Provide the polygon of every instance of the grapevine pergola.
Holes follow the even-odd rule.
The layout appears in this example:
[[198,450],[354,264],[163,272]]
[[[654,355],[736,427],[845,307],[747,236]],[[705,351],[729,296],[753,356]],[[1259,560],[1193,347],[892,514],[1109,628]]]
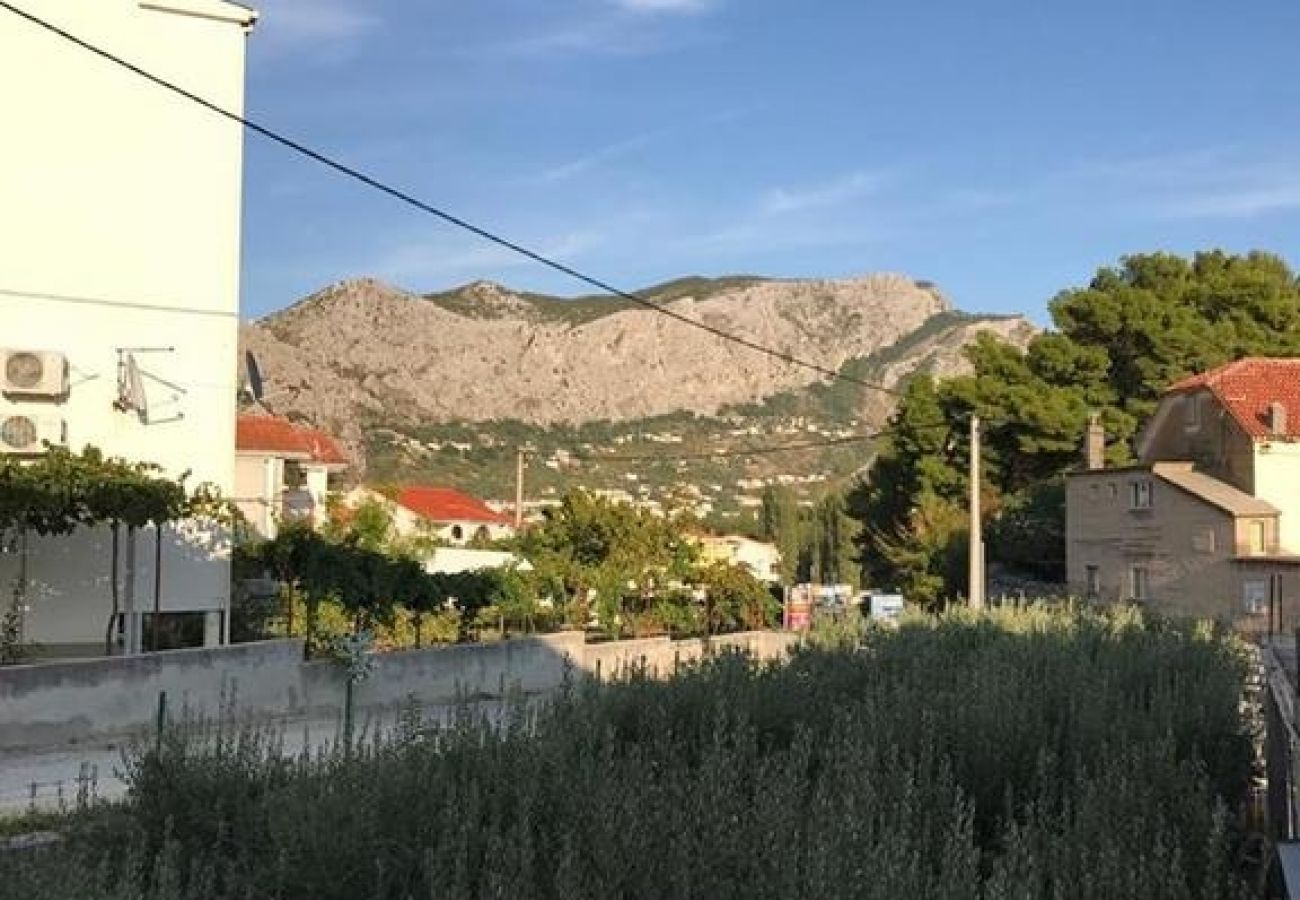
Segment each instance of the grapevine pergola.
[[0,456],[0,547],[8,546],[21,554],[19,574],[13,596],[13,610],[25,608],[28,588],[27,565],[27,536],[64,536],[82,528],[109,525],[112,533],[111,589],[112,608],[105,634],[106,655],[112,651],[112,629],[120,609],[118,568],[121,531],[124,526],[130,536],[143,527],[156,527],[156,555],[161,553],[162,525],[217,510],[218,505],[211,490],[201,489],[191,495],[182,479],[170,479],[155,465],[105,457],[97,448],[87,447],[81,454],[62,448],[51,448],[37,458]]

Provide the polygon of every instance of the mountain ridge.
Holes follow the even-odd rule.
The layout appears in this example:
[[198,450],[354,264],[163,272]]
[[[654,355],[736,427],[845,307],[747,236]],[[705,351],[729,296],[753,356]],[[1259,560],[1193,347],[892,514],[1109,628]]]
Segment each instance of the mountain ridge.
[[[369,277],[336,283],[241,329],[241,340],[262,362],[269,410],[336,431],[352,447],[361,448],[367,428],[513,420],[540,427],[645,419],[681,411],[707,416],[784,395],[825,389],[827,380],[815,371],[742,347],[625,298],[594,295],[563,299],[480,281],[439,293],[415,294]],[[747,275],[718,278],[685,277],[641,290],[636,296],[694,320],[831,371],[853,365],[893,388],[920,368],[948,375],[963,369],[961,349],[983,330],[1020,343],[1036,331],[1024,318],[961,314],[934,285],[895,274],[871,274],[851,279],[778,279]],[[879,425],[892,409],[892,397],[865,389],[837,401],[857,406],[868,425]]]

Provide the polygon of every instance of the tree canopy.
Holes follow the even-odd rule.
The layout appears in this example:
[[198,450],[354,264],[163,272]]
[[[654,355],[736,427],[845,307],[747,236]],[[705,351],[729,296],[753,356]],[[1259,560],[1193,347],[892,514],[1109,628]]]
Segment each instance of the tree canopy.
[[43,535],[67,535],[79,527],[115,523],[137,528],[179,520],[215,505],[213,492],[205,488],[189,494],[182,479],[175,480],[165,477],[157,465],[106,458],[97,448],[89,447],[79,454],[63,448],[52,448],[36,459],[0,455],[0,529],[26,530]]

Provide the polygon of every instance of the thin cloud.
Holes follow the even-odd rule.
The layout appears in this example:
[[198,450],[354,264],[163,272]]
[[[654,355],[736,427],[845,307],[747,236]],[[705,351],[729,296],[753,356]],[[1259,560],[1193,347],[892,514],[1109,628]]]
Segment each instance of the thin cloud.
[[555,165],[527,180],[548,183],[570,180],[609,163],[633,154],[656,143],[688,130],[695,131],[709,127],[736,121],[753,112],[757,106],[730,109],[683,123],[647,131],[629,138],[604,145],[561,164]]
[[[360,267],[360,271],[375,272],[379,277],[423,289],[440,286],[451,280],[462,278],[489,278],[504,272],[538,264],[500,246],[451,241],[439,235],[427,240],[413,240],[397,246],[372,264]],[[570,261],[602,243],[604,239],[600,233],[593,231],[574,231],[538,245],[540,254],[561,261]]]
[[307,44],[330,44],[347,43],[363,37],[380,26],[382,20],[362,4],[351,0],[269,0],[260,7],[262,11],[257,30],[257,39],[262,43],[277,48]]
[[1300,209],[1300,178],[1292,166],[1275,158],[1254,157],[1239,147],[1213,147],[1123,159],[1095,160],[1065,170],[1049,181],[1049,186],[1088,190],[1089,195],[1142,215],[1168,219],[1248,219]]
[[886,180],[881,174],[858,171],[829,183],[799,188],[777,188],[770,191],[764,196],[761,205],[764,212],[771,214],[781,214],[834,207],[878,191]]
[[674,129],[658,129],[621,141],[606,145],[562,164],[549,168],[538,175],[536,180],[543,182],[556,182],[569,180],[599,166],[639,150],[671,133]]
[[1300,210],[1300,180],[1287,182],[1283,181],[1255,186],[1242,186],[1235,189],[1212,190],[1171,202],[1165,209],[1166,215],[1176,218],[1231,218],[1248,219],[1274,213]]
[[639,57],[674,51],[699,43],[699,36],[670,36],[661,28],[645,28],[619,17],[558,25],[550,30],[506,40],[493,45],[469,51],[465,54],[480,57],[486,52],[500,58],[521,59],[583,57]]
[[703,12],[710,10],[718,5],[718,0],[614,0],[615,4],[620,8],[634,12],[645,13],[684,13],[691,14]]

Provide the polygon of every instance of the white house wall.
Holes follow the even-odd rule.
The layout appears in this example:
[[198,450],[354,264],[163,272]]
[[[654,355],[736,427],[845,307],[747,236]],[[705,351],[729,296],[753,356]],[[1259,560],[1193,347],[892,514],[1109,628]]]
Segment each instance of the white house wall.
[[1272,442],[1257,445],[1254,456],[1254,469],[1255,495],[1273,505],[1281,512],[1279,538],[1282,551],[1300,554],[1300,442]]
[[[6,84],[4,139],[0,146],[0,347],[62,351],[71,363],[71,391],[65,403],[20,404],[0,398],[0,414],[19,409],[64,419],[74,449],[91,443],[110,455],[159,463],[173,477],[189,472],[189,483],[211,482],[229,496],[234,488],[242,162],[243,137],[240,127],[29,24],[8,16],[0,32],[0,83]],[[245,28],[236,22],[144,8],[134,0],[26,0],[26,10],[238,113],[243,108]],[[100,572],[107,572],[101,536],[81,535],[67,540],[33,544],[32,573],[50,581],[31,615],[33,638],[55,644],[102,640]],[[228,601],[229,562],[222,541],[202,552],[184,541],[172,540],[164,566],[165,601],[174,609],[223,609]],[[116,410],[118,347],[174,347],[174,351],[138,353],[151,408],[150,421]],[[17,565],[9,555],[0,560],[0,583],[7,588]],[[141,583],[151,585],[152,550]]]

